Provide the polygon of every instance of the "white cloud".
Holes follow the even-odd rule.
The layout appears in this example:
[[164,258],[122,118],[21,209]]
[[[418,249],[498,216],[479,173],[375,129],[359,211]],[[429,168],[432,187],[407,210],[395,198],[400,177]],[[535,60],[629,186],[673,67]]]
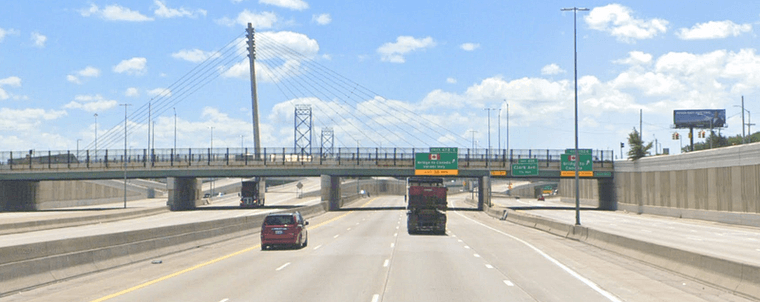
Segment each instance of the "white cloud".
[[0,79],[0,100],[5,100],[11,98],[11,95],[1,87],[4,86],[13,86],[17,87],[21,86],[21,80],[19,77],[11,76],[13,77],[3,78],[5,79]]
[[13,86],[20,87],[21,85],[21,80],[20,78],[15,76],[11,76],[11,77],[0,79],[0,86],[6,85],[9,86]]
[[309,4],[301,0],[259,0],[259,3],[277,6],[294,10],[298,10],[300,11],[309,8]]
[[174,58],[185,60],[190,62],[197,63],[204,61],[210,58],[216,58],[221,55],[217,52],[205,51],[198,49],[186,50],[188,49],[184,49],[170,55]]
[[194,18],[201,15],[206,17],[207,11],[202,9],[190,10],[186,9],[183,7],[179,8],[179,9],[167,7],[163,1],[155,0],[154,4],[159,7],[153,12],[156,16],[164,18],[187,17]]
[[330,15],[330,14],[325,13],[323,14],[317,15],[313,15],[312,18],[312,22],[314,22],[320,25],[326,25],[330,23],[331,23],[332,19]]
[[[287,31],[279,32],[261,32],[256,38],[261,41],[273,41],[258,44],[257,55],[257,61],[261,61],[262,64],[256,64],[256,73],[258,78],[267,82],[279,82],[282,78],[293,76],[301,73],[302,65],[297,59],[289,55],[283,55],[276,49],[271,48],[275,45],[282,45],[300,54],[309,59],[316,57],[319,51],[319,45],[316,40],[310,38],[304,34]],[[249,78],[249,63],[247,58],[230,67],[222,69],[222,75],[226,77]],[[241,54],[247,54],[245,39],[241,38],[238,42],[239,47],[238,52]]]
[[98,94],[96,95],[79,95],[75,96],[74,100],[64,106],[64,108],[69,109],[80,109],[89,112],[98,112],[107,110],[117,106],[118,102],[115,100],[109,100]]
[[113,67],[113,71],[117,73],[126,73],[130,75],[141,75],[145,73],[147,69],[146,65],[147,59],[143,57],[134,57],[130,59],[122,61],[117,65]]
[[453,78],[450,77],[446,79],[446,82],[450,84],[456,84],[457,82],[458,81],[454,78]]
[[40,48],[44,48],[46,43],[47,37],[37,32],[33,32],[32,34],[31,32],[31,39],[35,46]]
[[725,21],[712,21],[705,23],[701,23],[694,25],[691,29],[681,28],[676,35],[681,39],[686,40],[711,39],[718,39],[732,36],[736,37],[743,33],[747,33],[752,31],[752,24],[742,24],[740,25],[728,20]]
[[220,24],[231,27],[239,25],[243,26],[247,26],[248,23],[252,23],[252,26],[257,29],[265,29],[272,28],[277,21],[277,15],[272,12],[253,13],[245,8],[235,19],[231,19],[226,17],[215,21]]
[[541,74],[544,75],[554,75],[562,73],[565,73],[566,71],[562,69],[556,64],[552,63],[543,67],[541,70]]
[[130,97],[139,97],[140,94],[138,89],[134,87],[129,87],[131,88],[127,88],[125,92],[125,96]]
[[620,41],[628,43],[632,43],[636,40],[649,39],[667,31],[668,21],[656,18],[647,20],[642,19],[638,19],[632,16],[632,9],[618,4],[609,4],[609,5],[592,9],[585,19],[588,26],[593,29],[609,33]]
[[106,6],[105,8],[101,9],[95,4],[91,4],[89,8],[80,10],[80,14],[85,17],[96,16],[102,19],[110,21],[125,21],[136,22],[153,21],[153,19],[142,14],[138,11],[134,11],[130,9],[115,4]]
[[172,95],[172,91],[170,89],[164,88],[157,88],[150,90],[147,92],[149,96],[154,97],[168,97]]
[[460,45],[460,48],[466,51],[472,51],[479,48],[480,46],[480,44],[476,43],[465,43]]
[[99,77],[100,73],[100,70],[96,68],[91,66],[88,66],[83,69],[75,73],[79,76],[76,76],[71,74],[67,76],[67,80],[72,83],[81,84],[82,82],[80,78],[81,77]]
[[435,41],[430,37],[419,39],[409,36],[399,36],[395,43],[385,43],[376,50],[381,56],[383,61],[395,63],[404,63],[405,61],[404,55],[410,52],[432,47],[436,45]]
[[652,61],[652,55],[639,51],[631,51],[628,58],[616,60],[612,62],[618,64],[633,65],[641,65],[650,64]]

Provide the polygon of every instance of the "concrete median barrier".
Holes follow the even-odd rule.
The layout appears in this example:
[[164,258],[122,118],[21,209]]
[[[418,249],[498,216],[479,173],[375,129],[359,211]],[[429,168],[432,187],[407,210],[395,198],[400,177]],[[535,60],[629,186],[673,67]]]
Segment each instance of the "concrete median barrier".
[[[266,214],[262,214],[171,226],[78,238],[66,239],[0,248],[0,296],[27,289],[87,274],[142,261],[147,261],[162,256],[259,232],[261,224]],[[324,203],[294,209],[282,210],[276,212],[300,211],[305,217],[313,217],[326,212],[328,206]]]
[[[725,289],[731,292],[752,297],[760,297],[760,266],[753,265],[688,251],[587,228],[583,226],[576,226],[529,214],[507,209],[506,220],[521,225],[545,231],[555,235],[585,242],[594,246],[633,258]],[[500,218],[504,216],[504,209],[489,208],[485,211],[492,217]]]

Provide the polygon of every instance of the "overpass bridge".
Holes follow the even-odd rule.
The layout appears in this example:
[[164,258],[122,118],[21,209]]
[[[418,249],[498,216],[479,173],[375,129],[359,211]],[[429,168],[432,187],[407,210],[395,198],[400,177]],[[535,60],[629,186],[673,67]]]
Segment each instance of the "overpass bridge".
[[[339,177],[363,177],[376,176],[407,177],[415,175],[415,153],[425,153],[429,148],[338,148],[328,154],[318,148],[309,150],[297,150],[293,148],[262,148],[258,156],[251,154],[247,148],[192,148],[180,149],[127,150],[126,155],[123,149],[110,149],[93,152],[86,150],[78,152],[56,151],[0,152],[0,198],[5,199],[6,210],[34,210],[37,183],[41,181],[154,178],[167,178],[169,200],[173,210],[192,209],[201,195],[200,179],[215,177],[322,177],[323,196],[330,196],[331,209],[339,206]],[[560,157],[566,150],[512,150],[458,149],[458,171],[453,177],[478,179],[480,193],[490,191],[490,178],[512,178],[533,179],[560,178]],[[586,178],[597,179],[612,179],[612,153],[608,151],[594,151],[593,156],[594,175]],[[538,175],[512,175],[511,166],[522,159],[535,159],[538,163]],[[488,201],[488,196],[480,196],[479,209]]]

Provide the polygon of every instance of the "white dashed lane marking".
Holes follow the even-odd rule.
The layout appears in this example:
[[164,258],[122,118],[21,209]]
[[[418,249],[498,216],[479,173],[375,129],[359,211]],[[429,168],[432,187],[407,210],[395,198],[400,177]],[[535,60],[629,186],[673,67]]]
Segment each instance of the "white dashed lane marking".
[[289,261],[288,263],[286,263],[276,269],[276,271],[279,271],[285,268],[291,264]]

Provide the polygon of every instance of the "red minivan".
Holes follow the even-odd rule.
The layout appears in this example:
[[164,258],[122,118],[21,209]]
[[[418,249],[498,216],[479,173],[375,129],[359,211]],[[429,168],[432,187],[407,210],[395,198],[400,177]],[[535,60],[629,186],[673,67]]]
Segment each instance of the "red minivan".
[[263,222],[260,235],[261,239],[261,249],[264,250],[276,246],[288,246],[298,248],[306,247],[308,243],[308,232],[306,226],[310,223],[306,222],[298,211],[292,213],[273,213],[266,216]]

